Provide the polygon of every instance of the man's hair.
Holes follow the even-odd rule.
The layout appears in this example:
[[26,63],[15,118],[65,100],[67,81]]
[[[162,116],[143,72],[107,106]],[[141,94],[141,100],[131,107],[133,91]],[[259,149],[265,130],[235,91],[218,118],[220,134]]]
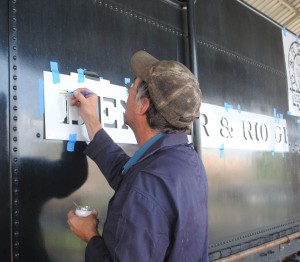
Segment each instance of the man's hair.
[[155,107],[155,106],[150,96],[148,88],[148,84],[144,81],[141,81],[138,86],[137,88],[136,101],[140,102],[142,98],[146,98],[149,100],[150,104],[149,108],[146,114],[148,125],[149,123],[150,129],[151,128],[158,131],[171,134],[178,133],[189,133],[190,131],[190,127],[179,128],[172,125],[159,113]]

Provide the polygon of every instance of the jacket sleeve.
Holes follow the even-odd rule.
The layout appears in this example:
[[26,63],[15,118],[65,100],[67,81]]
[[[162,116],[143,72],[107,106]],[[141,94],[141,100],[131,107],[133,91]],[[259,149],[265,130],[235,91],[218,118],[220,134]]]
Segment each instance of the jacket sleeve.
[[129,160],[129,156],[115,143],[113,141],[105,131],[104,129],[100,129],[96,134],[94,138],[87,147],[84,152],[87,155],[96,163],[112,188],[116,190],[123,177],[121,174],[124,164]]
[[108,251],[104,242],[103,238],[99,236],[95,236],[89,241],[85,251],[85,262],[109,262],[113,261],[110,256],[109,251]]
[[163,261],[169,245],[169,228],[166,216],[157,203],[148,195],[133,188],[128,192],[122,192],[118,191],[123,199],[122,203],[110,203],[111,207],[106,222],[103,234],[103,239],[98,239],[96,244],[96,239],[89,243],[86,251],[87,255],[92,259],[87,262],[102,261],[120,261],[124,262],[143,261]]

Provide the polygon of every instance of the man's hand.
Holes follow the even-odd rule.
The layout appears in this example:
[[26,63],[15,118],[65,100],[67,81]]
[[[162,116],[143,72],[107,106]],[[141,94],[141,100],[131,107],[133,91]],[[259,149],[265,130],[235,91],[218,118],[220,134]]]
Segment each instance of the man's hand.
[[98,225],[97,212],[93,211],[92,214],[86,217],[80,217],[75,214],[74,210],[70,210],[68,214],[68,223],[70,227],[70,230],[78,237],[82,240],[88,243],[91,238],[95,236],[100,236],[99,232],[98,231]]
[[79,111],[79,113],[85,124],[87,128],[88,133],[90,140],[92,140],[97,132],[102,128],[102,126],[99,120],[99,118],[97,114],[97,106],[98,96],[95,94],[88,95],[84,96],[81,92],[91,92],[89,89],[85,88],[79,88],[74,92],[72,97],[71,98],[71,105],[73,106],[77,106]]

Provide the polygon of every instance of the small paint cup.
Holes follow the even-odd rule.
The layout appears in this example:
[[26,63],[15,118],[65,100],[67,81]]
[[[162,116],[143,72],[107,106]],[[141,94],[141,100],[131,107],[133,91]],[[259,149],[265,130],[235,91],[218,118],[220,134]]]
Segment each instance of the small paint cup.
[[93,208],[89,206],[77,206],[75,212],[76,215],[82,217],[86,217],[90,215],[93,211],[96,211],[97,213],[96,209]]

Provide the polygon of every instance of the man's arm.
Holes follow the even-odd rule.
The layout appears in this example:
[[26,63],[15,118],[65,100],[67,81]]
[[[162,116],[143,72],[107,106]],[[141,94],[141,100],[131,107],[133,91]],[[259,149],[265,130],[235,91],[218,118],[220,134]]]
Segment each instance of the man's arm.
[[130,157],[115,143],[113,141],[105,131],[106,130],[102,129],[96,133],[93,139],[84,152],[86,154],[95,162],[107,180],[111,187],[115,190],[117,189],[124,176],[122,175],[122,171],[123,167]]

